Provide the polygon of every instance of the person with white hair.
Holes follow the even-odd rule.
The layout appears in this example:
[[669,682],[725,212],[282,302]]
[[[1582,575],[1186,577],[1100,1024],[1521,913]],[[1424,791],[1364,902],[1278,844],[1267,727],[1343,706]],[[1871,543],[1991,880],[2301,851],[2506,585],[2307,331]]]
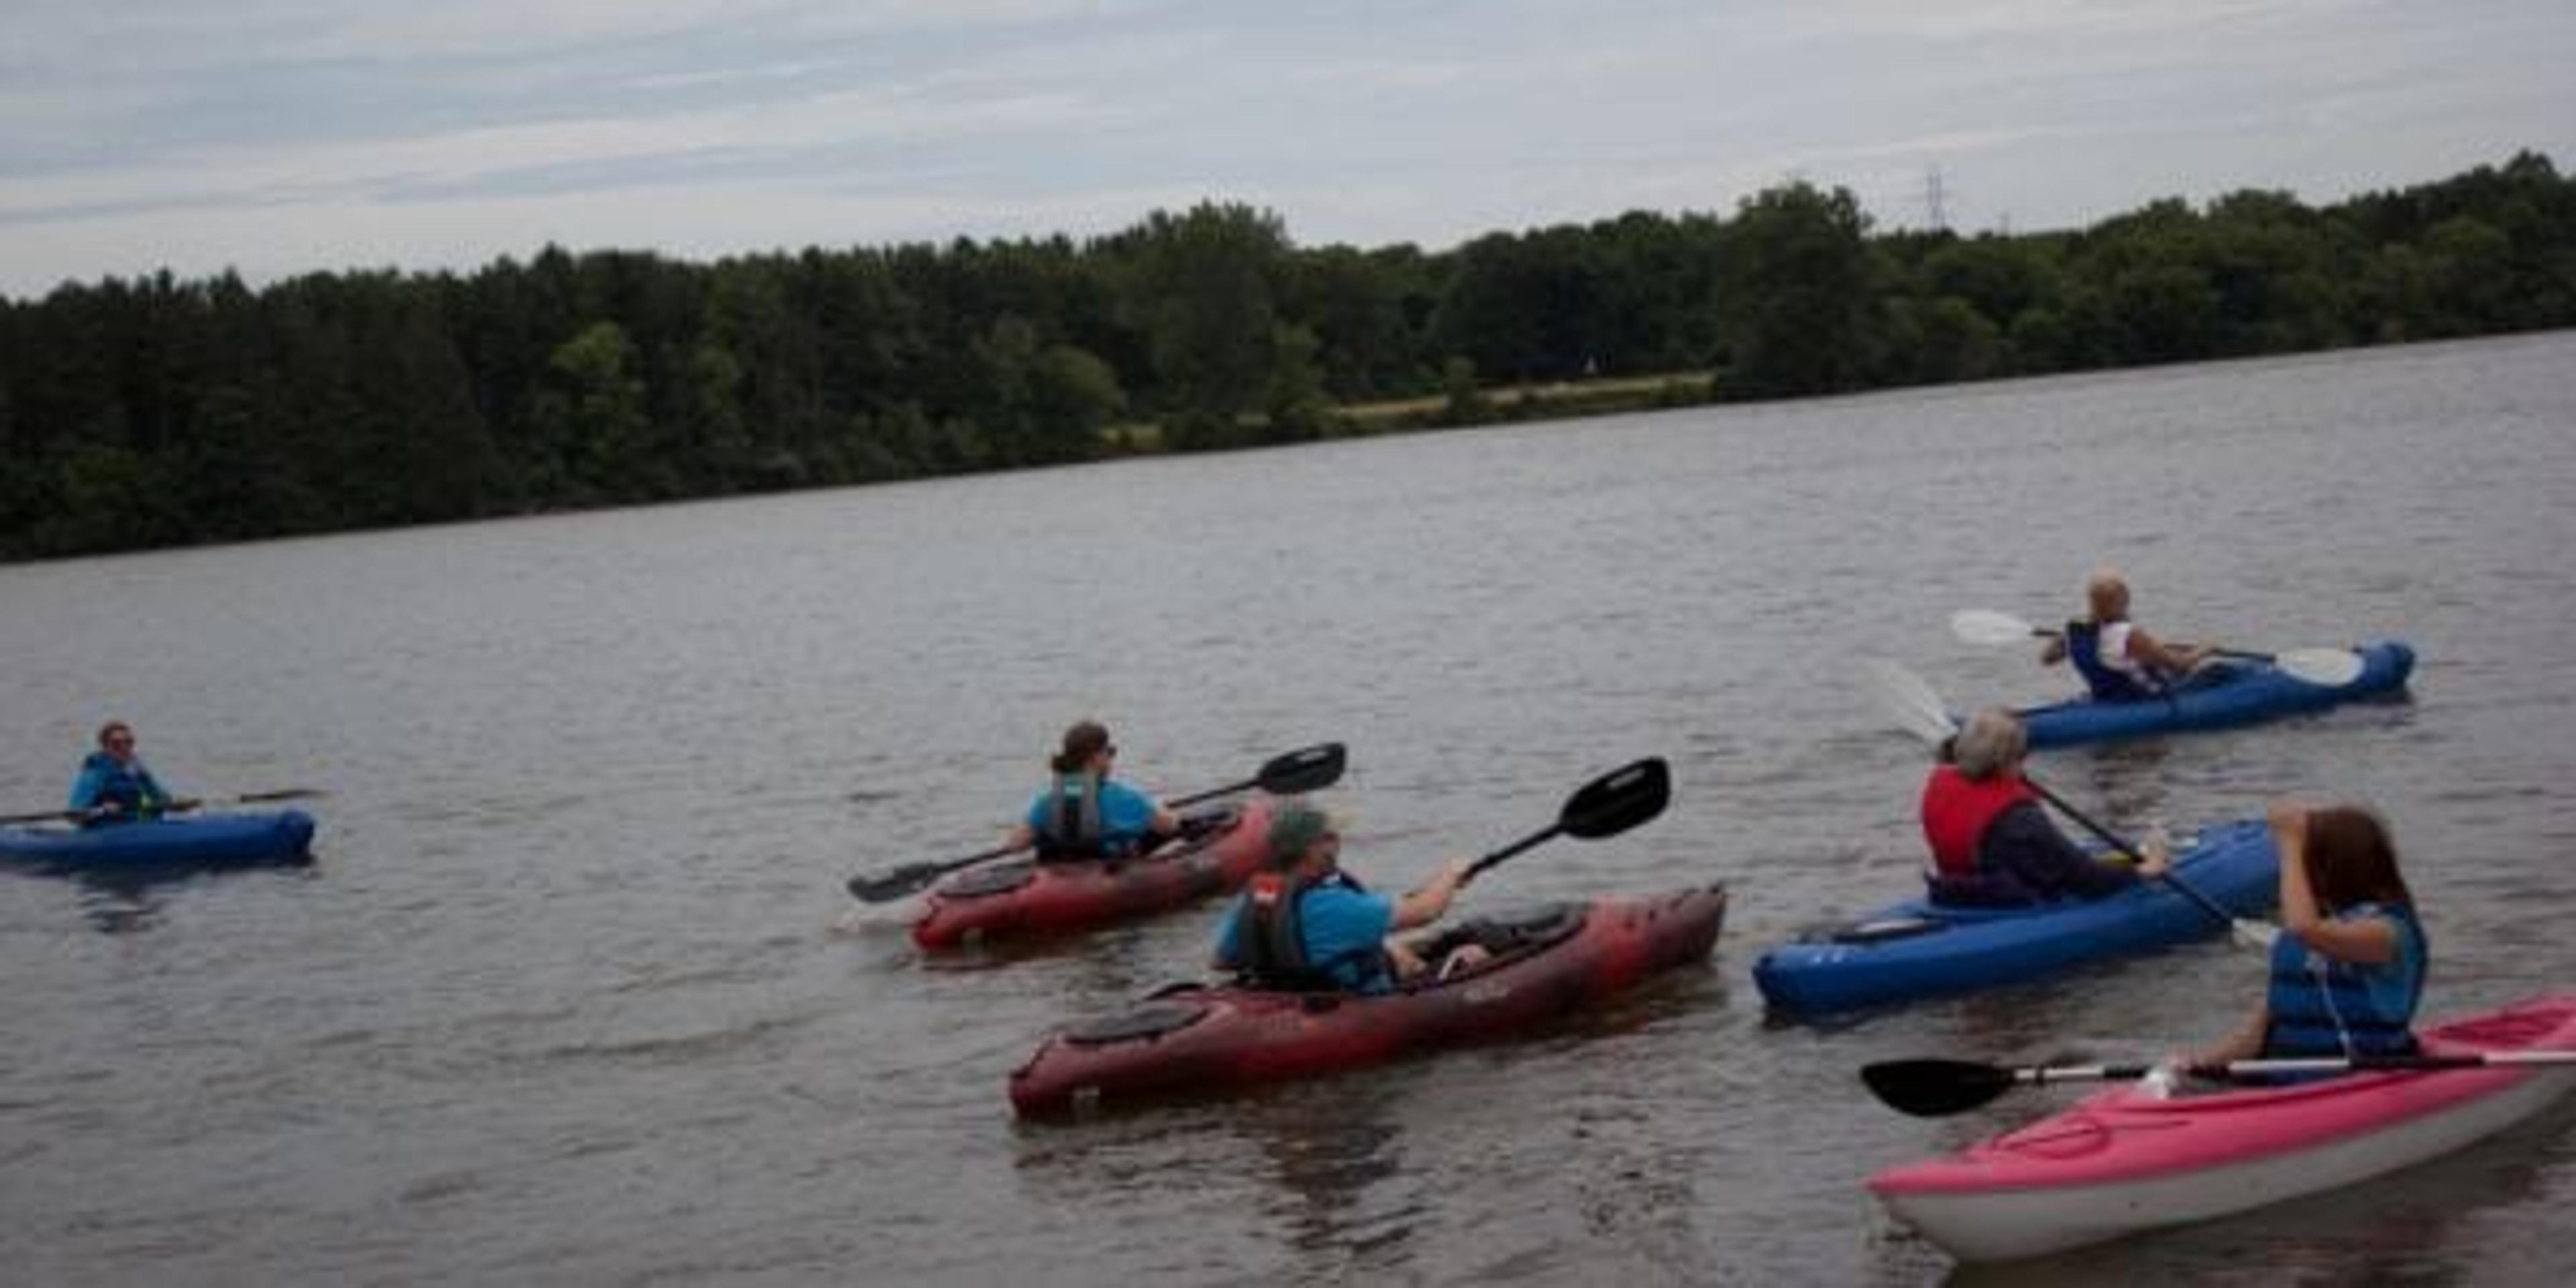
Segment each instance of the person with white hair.
[[2085,588],[2090,616],[2068,622],[2062,633],[2051,637],[2041,652],[2041,663],[2052,665],[2062,660],[2072,664],[2098,702],[2136,701],[2160,697],[2184,676],[2215,655],[2210,648],[2161,641],[2129,620],[2130,590],[2123,576],[2106,568],[2089,576]]
[[1957,906],[2006,906],[2109,896],[2170,871],[2170,854],[2162,842],[2150,842],[2139,866],[2097,858],[2073,844],[2046,816],[2038,793],[2021,775],[2028,739],[2021,720],[2008,710],[1991,708],[1975,713],[1952,741],[1949,763],[1936,764],[1926,780],[1920,813],[1930,854],[1925,872],[1932,902]]

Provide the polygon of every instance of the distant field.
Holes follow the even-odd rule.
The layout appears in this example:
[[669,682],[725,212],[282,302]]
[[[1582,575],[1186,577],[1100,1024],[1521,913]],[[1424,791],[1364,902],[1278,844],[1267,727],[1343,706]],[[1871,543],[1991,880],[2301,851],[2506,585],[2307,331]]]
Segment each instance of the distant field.
[[[1498,409],[1524,408],[1546,413],[1583,414],[1635,406],[1652,406],[1671,392],[1684,391],[1704,397],[1712,378],[1708,371],[1487,387],[1480,391],[1484,399]],[[1444,413],[1450,400],[1444,394],[1424,397],[1345,405],[1337,413],[1365,429],[1385,428],[1392,423],[1412,423]]]
[[[1345,435],[1362,435],[1465,424],[1485,424],[1598,415],[1707,401],[1714,373],[1702,371],[1485,387],[1478,391],[1482,410],[1462,422],[1451,420],[1450,398],[1444,394],[1337,406],[1330,413]],[[1132,421],[1104,427],[1101,438],[1115,452],[1152,453],[1163,449],[1161,426],[1151,421]],[[1258,416],[1246,415],[1245,424],[1258,423]]]

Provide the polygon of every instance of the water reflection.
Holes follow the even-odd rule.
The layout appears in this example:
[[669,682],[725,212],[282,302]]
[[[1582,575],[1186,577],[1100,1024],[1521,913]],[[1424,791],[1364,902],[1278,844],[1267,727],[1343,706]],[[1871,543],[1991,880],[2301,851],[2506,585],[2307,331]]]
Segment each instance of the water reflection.
[[2050,772],[2053,787],[2058,780],[2082,785],[2084,795],[2070,800],[2115,831],[2142,831],[2160,822],[2179,835],[2186,824],[2196,825],[2201,819],[2175,820],[2167,815],[2172,779],[2167,765],[2172,753],[2172,739],[2154,738],[2106,745],[2070,761],[2067,769]]
[[1421,1211],[1419,1201],[1373,1202],[1373,1191],[1403,1173],[1405,1130],[1389,1106],[1387,1090],[1364,1079],[1329,1092],[1312,1088],[1233,1120],[1233,1135],[1253,1146],[1261,1175],[1274,1189],[1265,1210],[1281,1218],[1289,1245],[1304,1253],[1331,1251],[1349,1269],[1385,1261],[1402,1247]]
[[33,879],[61,879],[75,887],[76,900],[83,915],[93,928],[112,935],[147,931],[160,924],[166,903],[161,894],[173,887],[218,874],[281,869],[314,873],[318,866],[310,853],[252,859],[122,861],[111,867],[91,864],[52,862],[7,865],[7,871]]
[[1257,1265],[1295,1264],[1314,1282],[1381,1276],[1411,1262],[1416,1225],[1427,1213],[1426,1196],[1437,1184],[1430,1167],[1411,1159],[1403,1104],[1408,1084],[1400,1077],[1363,1076],[1261,1090],[1216,1101],[1177,1102],[1112,1112],[1076,1124],[1021,1124],[1017,1173],[1041,1205],[1079,1211],[1155,1212],[1165,1222],[1174,1210],[1206,1209],[1208,1230],[1225,1230],[1230,1238],[1202,1241],[1190,1256],[1201,1277],[1223,1268],[1238,1275]]

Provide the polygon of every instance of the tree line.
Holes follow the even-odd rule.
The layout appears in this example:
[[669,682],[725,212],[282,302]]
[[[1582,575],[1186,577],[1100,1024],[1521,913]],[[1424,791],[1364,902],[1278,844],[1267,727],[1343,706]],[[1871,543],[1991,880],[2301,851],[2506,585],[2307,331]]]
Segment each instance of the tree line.
[[1486,396],[1492,386],[1701,372],[1681,397],[1755,399],[2533,330],[2576,324],[2576,184],[2530,151],[2441,181],[2310,208],[2285,193],[2244,190],[2197,207],[2166,199],[2075,232],[1875,232],[1850,191],[1792,182],[1748,197],[1731,216],[1650,213],[1478,238],[1451,250],[1297,246],[1272,212],[1213,202],[1080,243],[1064,237],[750,255],[701,265],[630,251],[544,251],[467,273],[314,273],[253,290],[233,275],[66,284],[37,300],[0,300],[0,558],[40,557],[1034,466],[1133,452],[1223,449],[1352,433],[1354,404],[1431,397],[1437,424],[1506,417],[1523,405]]

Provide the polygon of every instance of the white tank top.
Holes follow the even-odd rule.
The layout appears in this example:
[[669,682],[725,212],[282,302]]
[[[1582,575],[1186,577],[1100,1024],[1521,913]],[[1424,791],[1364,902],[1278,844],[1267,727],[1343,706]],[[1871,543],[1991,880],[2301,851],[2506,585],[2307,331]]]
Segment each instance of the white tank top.
[[2129,640],[2133,628],[2130,622],[2124,620],[2103,625],[2100,629],[2098,640],[2099,661],[2107,668],[2131,676],[2143,676],[2146,670],[2129,655]]

